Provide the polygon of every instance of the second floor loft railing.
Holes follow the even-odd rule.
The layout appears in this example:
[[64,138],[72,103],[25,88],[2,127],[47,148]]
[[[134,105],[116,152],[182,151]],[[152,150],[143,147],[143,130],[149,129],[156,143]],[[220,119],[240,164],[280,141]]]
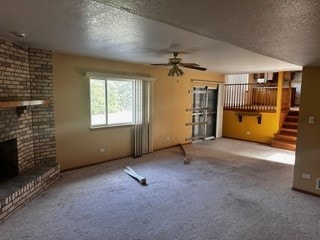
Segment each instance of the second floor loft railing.
[[[278,88],[277,83],[269,83],[265,84],[225,84],[225,94],[224,109],[240,110],[253,111],[268,111],[272,112],[276,111],[277,103],[277,94]],[[290,105],[290,87],[284,87],[282,97],[282,109],[289,109]]]

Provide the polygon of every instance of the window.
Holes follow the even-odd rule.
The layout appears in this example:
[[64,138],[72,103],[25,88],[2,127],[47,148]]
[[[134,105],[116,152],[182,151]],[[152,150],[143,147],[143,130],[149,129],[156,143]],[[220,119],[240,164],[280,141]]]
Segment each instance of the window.
[[134,155],[139,156],[153,151],[152,134],[152,104],[153,82],[155,79],[149,76],[143,74],[139,75],[122,75],[107,73],[87,72],[86,75],[90,81],[90,116],[91,128],[97,129],[96,128],[117,126],[132,125],[134,129]]
[[129,79],[116,79],[108,78],[104,80],[100,79],[96,79],[92,78],[90,81],[90,87],[91,123],[91,127],[106,126],[127,125],[134,124],[134,119],[135,113],[134,109],[135,105],[135,80]]

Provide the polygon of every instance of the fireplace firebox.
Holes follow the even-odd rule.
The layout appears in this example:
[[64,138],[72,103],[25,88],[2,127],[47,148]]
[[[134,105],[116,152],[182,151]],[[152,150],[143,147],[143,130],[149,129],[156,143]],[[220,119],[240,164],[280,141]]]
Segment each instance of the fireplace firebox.
[[8,180],[18,175],[19,174],[18,163],[18,158],[17,141],[16,139],[13,139],[2,142],[0,142],[0,183]]

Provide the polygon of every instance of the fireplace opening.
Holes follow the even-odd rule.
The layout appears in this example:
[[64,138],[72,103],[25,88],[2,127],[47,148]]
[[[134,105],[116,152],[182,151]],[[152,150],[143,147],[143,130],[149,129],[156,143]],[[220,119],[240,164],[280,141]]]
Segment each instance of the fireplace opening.
[[18,163],[18,159],[17,140],[15,139],[10,139],[12,140],[5,141],[0,143],[0,183],[2,183],[18,175],[19,174]]

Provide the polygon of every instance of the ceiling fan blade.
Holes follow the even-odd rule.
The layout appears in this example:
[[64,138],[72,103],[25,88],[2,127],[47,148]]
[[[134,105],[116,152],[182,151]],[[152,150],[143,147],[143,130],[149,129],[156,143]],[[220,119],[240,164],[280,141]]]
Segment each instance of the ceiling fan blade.
[[181,65],[184,67],[193,69],[202,71],[206,71],[207,69],[207,68],[196,66],[190,66],[186,65],[188,66]]
[[199,64],[193,63],[181,63],[181,66],[201,66]]
[[172,64],[166,63],[160,63],[158,64],[152,64],[150,65],[157,66],[169,66]]

